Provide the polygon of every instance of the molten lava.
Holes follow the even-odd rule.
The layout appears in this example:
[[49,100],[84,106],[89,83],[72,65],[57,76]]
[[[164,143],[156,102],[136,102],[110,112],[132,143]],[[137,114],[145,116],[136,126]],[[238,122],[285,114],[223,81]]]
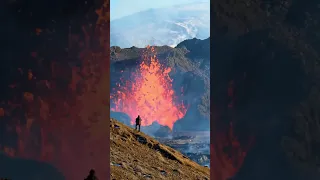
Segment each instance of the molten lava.
[[252,146],[254,144],[255,140],[253,136],[248,136],[248,142],[244,143],[239,141],[238,134],[236,134],[235,129],[233,122],[235,122],[234,111],[235,106],[234,106],[236,98],[235,97],[235,81],[230,81],[225,94],[228,98],[228,103],[226,103],[228,111],[229,116],[231,121],[227,124],[223,121],[219,112],[222,112],[221,108],[223,105],[218,106],[214,106],[214,117],[212,123],[215,125],[211,126],[211,131],[213,135],[211,140],[210,149],[211,158],[211,162],[212,170],[211,177],[214,179],[228,179],[234,176],[239,170],[243,164],[245,158],[249,150]]
[[[68,43],[58,40],[63,44],[52,46],[57,49],[40,48],[30,53],[31,61],[22,59],[19,67],[29,63],[27,67],[17,68],[18,78],[14,79],[8,86],[10,90],[9,100],[0,99],[1,103],[0,112],[0,130],[1,134],[0,143],[0,150],[11,156],[45,162],[54,165],[63,173],[67,180],[77,180],[85,177],[90,169],[95,169],[100,179],[108,179],[110,175],[108,167],[109,149],[107,142],[109,138],[108,125],[109,112],[105,109],[109,102],[104,102],[103,98],[109,93],[109,49],[109,1],[105,0],[103,5],[95,12],[90,12],[94,19],[80,21],[82,30],[75,26],[76,33],[71,33],[72,28],[68,26],[65,30],[61,27],[60,34],[53,37],[65,37],[69,36]],[[40,42],[42,46],[50,45],[52,41],[46,41],[52,32],[48,30],[39,33],[38,28],[36,35],[31,43]],[[60,55],[61,50],[68,46],[68,53]],[[75,62],[67,62],[71,59],[76,62],[79,66],[71,65]]]
[[172,86],[172,80],[169,75],[172,69],[161,64],[157,58],[154,48],[148,46],[142,57],[143,59],[139,66],[139,69],[131,75],[131,79],[117,84],[117,87],[110,97],[115,106],[112,110],[115,111],[120,111],[129,115],[133,123],[136,116],[140,115],[142,119],[142,125],[145,126],[151,125],[155,121],[161,125],[168,126],[171,130],[176,121],[184,116],[186,112],[186,109],[183,103],[177,103],[177,96],[176,96]]

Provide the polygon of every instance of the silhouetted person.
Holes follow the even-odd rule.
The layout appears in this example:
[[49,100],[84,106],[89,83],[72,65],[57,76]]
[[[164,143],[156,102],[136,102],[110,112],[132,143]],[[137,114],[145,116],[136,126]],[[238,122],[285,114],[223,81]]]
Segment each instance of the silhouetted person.
[[95,176],[95,172],[92,168],[89,173],[89,174],[85,180],[97,180],[99,179]]
[[141,119],[141,118],[138,114],[138,117],[136,119],[136,125],[135,127],[136,131],[138,126],[138,130],[140,133]]

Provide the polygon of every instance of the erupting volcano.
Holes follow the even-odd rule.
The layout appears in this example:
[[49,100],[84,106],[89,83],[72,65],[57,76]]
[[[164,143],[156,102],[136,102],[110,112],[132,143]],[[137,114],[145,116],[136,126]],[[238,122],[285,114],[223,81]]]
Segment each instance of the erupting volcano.
[[172,130],[174,123],[185,115],[187,109],[183,103],[178,103],[177,97],[172,86],[172,80],[169,75],[172,69],[160,63],[156,55],[155,48],[148,46],[146,52],[143,53],[142,57],[142,61],[139,66],[138,70],[132,73],[130,80],[121,79],[120,83],[116,84],[117,88],[114,89],[110,97],[111,100],[114,104],[113,111],[118,111],[123,112],[129,115],[132,123],[137,115],[140,115],[142,119],[142,125],[145,126],[151,125],[153,122],[157,122],[161,125],[167,126]]
[[[100,50],[109,48],[109,1],[104,1],[94,7],[88,5],[93,1],[88,1],[83,10],[81,4],[68,3],[57,1],[57,9],[53,9],[48,12],[36,11],[44,8],[38,7],[33,11],[34,5],[21,6],[22,12],[14,16],[13,24],[25,22],[17,32],[11,26],[3,25],[9,28],[8,42],[13,42],[16,46],[6,45],[7,49],[2,52],[18,52],[9,57],[2,54],[4,61],[1,78],[0,115],[0,151],[12,157],[12,162],[16,162],[14,158],[18,158],[52,165],[60,171],[67,180],[75,180],[84,178],[90,169],[95,169],[99,178],[108,180],[108,148],[107,141],[109,133],[106,127],[108,126],[106,119],[109,115],[105,108],[109,103],[103,99],[110,89],[108,81],[109,77],[109,50],[104,51]],[[79,14],[75,15],[67,14],[73,17],[77,17],[77,23],[71,18],[72,24],[65,23],[68,18],[65,14],[59,14],[64,4],[70,4],[70,8]],[[21,167],[7,166],[18,173],[37,168],[35,165],[31,166],[20,165]],[[32,18],[26,18],[24,12],[29,14],[28,10],[34,13]],[[22,39],[26,40],[27,44],[16,43]],[[53,12],[58,16],[51,17]],[[48,23],[46,17],[50,17]],[[16,4],[18,8],[21,4]],[[66,12],[70,10],[66,7]],[[28,173],[31,177],[32,172]],[[40,30],[37,26],[41,26]]]

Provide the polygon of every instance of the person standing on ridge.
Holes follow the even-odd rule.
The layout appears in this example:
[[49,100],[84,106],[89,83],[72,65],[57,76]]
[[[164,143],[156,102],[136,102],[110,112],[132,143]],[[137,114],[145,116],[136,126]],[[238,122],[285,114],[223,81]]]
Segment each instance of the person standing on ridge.
[[139,115],[138,114],[138,117],[136,119],[136,125],[135,127],[136,131],[138,126],[138,130],[140,133],[141,119]]

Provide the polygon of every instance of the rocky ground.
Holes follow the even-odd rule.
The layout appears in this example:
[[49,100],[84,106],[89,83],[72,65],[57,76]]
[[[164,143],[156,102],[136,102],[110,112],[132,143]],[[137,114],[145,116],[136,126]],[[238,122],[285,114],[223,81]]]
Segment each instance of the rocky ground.
[[[149,126],[143,126],[141,129],[142,132],[154,138],[161,143],[170,147],[180,152],[188,157],[192,160],[203,166],[210,166],[210,150],[209,146],[210,140],[210,131],[172,131],[169,127],[161,125],[155,122]],[[111,117],[115,117],[115,119],[129,127],[134,128],[134,126],[130,124],[130,119],[125,113],[117,112],[111,112]]]
[[190,179],[209,180],[210,168],[199,165],[187,157],[179,152],[165,145],[141,132],[137,132],[133,129],[121,123],[114,119],[110,119],[110,154],[111,176],[111,180],[119,180],[128,179],[132,180],[147,179],[166,179],[171,180]]
[[207,141],[202,141],[204,140],[194,137],[189,137],[185,139],[179,139],[181,138],[176,139],[172,139],[156,138],[160,142],[182,153],[188,157],[192,160],[203,166],[207,166],[210,167],[210,149],[208,139],[209,141],[209,137],[206,137]]

